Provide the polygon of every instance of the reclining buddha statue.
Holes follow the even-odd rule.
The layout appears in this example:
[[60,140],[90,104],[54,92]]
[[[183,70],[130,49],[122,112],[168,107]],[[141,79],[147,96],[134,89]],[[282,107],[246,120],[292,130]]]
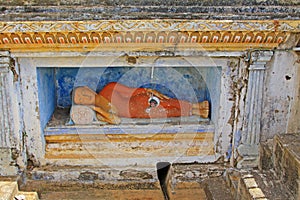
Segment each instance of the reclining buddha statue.
[[[98,94],[94,91],[86,86],[77,87],[73,93],[73,104],[88,106],[90,109],[95,111],[97,119],[112,124],[119,124],[122,117],[127,118],[162,118],[186,116],[197,115],[203,118],[208,118],[209,114],[209,102],[205,101],[196,103],[192,103],[187,101],[171,98],[153,89],[147,88],[132,88],[116,82],[109,82]],[[73,118],[77,118],[74,115]]]

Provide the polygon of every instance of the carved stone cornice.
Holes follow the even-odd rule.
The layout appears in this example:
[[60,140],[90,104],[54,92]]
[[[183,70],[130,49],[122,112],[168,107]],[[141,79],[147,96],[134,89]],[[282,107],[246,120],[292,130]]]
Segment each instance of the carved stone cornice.
[[150,48],[161,47],[171,47],[176,45],[179,48],[200,48],[204,49],[221,50],[225,49],[230,50],[245,50],[253,48],[272,49],[286,41],[291,33],[296,33],[300,32],[300,20],[289,21],[287,20],[251,20],[243,21],[221,20],[181,20],[168,19],[164,20],[112,20],[90,21],[45,21],[5,22],[0,22],[0,48],[15,51],[41,51],[44,49],[60,50],[76,49],[82,51],[91,51],[98,47],[103,49],[124,48],[130,49],[138,47],[146,47]]

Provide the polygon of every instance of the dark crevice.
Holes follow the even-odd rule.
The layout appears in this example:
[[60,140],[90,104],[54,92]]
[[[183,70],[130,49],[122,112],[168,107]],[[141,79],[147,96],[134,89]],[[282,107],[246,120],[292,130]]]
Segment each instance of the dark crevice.
[[165,200],[169,200],[169,196],[167,190],[167,179],[171,164],[168,162],[159,162],[159,164],[158,162],[156,166],[157,170],[157,173],[161,188],[163,192]]

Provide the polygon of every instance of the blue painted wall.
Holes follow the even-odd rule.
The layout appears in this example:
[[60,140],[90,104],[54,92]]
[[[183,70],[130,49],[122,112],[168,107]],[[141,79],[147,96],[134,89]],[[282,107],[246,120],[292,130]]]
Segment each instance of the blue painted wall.
[[57,105],[61,107],[70,107],[72,102],[71,99],[71,93],[74,87],[81,86],[88,86],[98,93],[108,82],[119,82],[130,87],[146,87],[155,89],[168,96],[192,102],[197,102],[205,100],[211,101],[209,90],[202,76],[203,74],[215,78],[215,74],[208,72],[214,68],[212,68],[176,67],[172,68],[158,67],[154,68],[154,76],[151,80],[151,67],[119,67],[95,68],[83,67],[81,68],[56,68],[55,73],[57,88]]
[[38,88],[39,104],[40,118],[41,128],[44,129],[47,123],[50,119],[56,107],[56,86],[55,73],[54,68],[37,68],[37,76]]
[[76,79],[76,76],[78,72],[78,68],[55,68],[55,73],[57,92],[56,97],[57,95],[57,103],[58,107],[70,107],[71,105],[71,94],[74,87],[74,83]]

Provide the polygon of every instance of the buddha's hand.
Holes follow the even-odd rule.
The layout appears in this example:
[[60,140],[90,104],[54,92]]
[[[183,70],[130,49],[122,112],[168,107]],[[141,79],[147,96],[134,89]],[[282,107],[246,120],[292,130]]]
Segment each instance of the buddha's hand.
[[160,99],[169,99],[169,97],[153,89],[146,88],[147,94],[149,95],[153,95],[159,98]]

